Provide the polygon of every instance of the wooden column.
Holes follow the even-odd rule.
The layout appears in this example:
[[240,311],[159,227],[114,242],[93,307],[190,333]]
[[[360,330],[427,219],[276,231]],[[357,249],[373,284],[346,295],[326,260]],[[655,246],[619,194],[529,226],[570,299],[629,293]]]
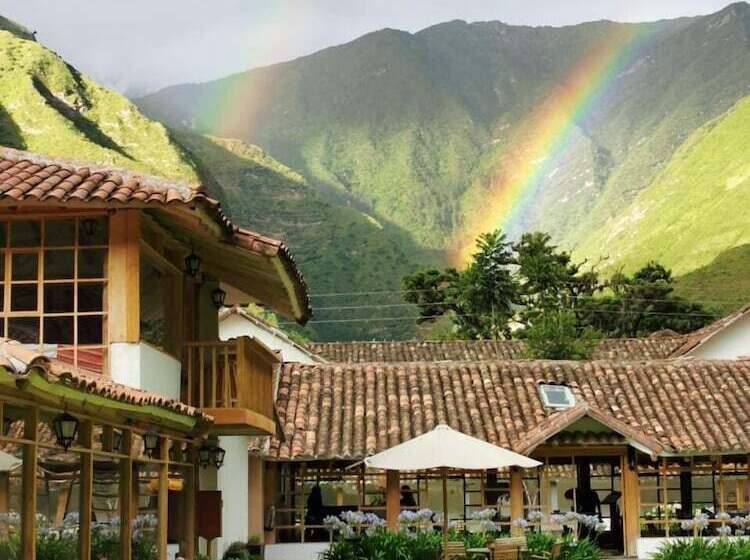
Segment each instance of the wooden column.
[[140,210],[132,209],[115,210],[110,216],[109,230],[108,281],[107,285],[108,339],[110,343],[124,342],[129,343],[136,343],[140,341]]
[[121,451],[128,456],[120,459],[120,532],[120,560],[130,560],[132,551],[132,520],[134,519],[133,502],[133,479],[132,438],[132,431],[125,429],[122,434]]
[[400,477],[398,471],[388,470],[386,473],[386,518],[388,529],[393,531],[397,531],[399,527],[400,501],[401,497],[400,490]]
[[254,456],[250,456],[248,460],[248,536],[257,535],[262,544],[264,538],[264,460],[260,457]]
[[[264,472],[264,512],[267,507],[276,505],[277,501],[278,478],[279,470],[278,465],[272,462],[266,462]],[[270,529],[266,534],[265,544],[271,544],[275,543],[276,534],[274,529]],[[264,531],[266,528],[266,523],[264,518]]]
[[168,474],[168,459],[169,439],[161,436],[159,448],[159,459],[163,462],[158,465],[158,489],[157,512],[157,558],[160,560],[167,560],[168,529],[168,487],[169,483]]
[[[93,453],[81,453],[81,469],[79,485],[79,560],[91,560],[91,530],[93,503]],[[80,423],[79,432],[79,445],[91,451],[93,443],[93,429],[91,421],[85,420]]]
[[23,560],[36,560],[36,509],[37,495],[36,490],[37,438],[38,410],[34,408],[29,408],[25,416],[24,433],[24,438],[33,443],[23,444],[22,489],[21,549]]
[[[511,522],[524,517],[523,475],[521,470],[515,467],[511,469],[510,478],[510,512]],[[511,536],[523,536],[523,528],[511,525]]]
[[638,474],[636,469],[629,466],[627,457],[623,456],[621,460],[623,503],[623,526],[625,553],[626,556],[635,556],[637,551],[637,542],[640,535],[640,490]]
[[195,521],[197,494],[198,489],[197,480],[197,454],[194,448],[190,447],[188,451],[188,461],[194,466],[185,470],[185,476],[183,494],[183,535],[182,539],[184,543],[182,552],[182,556],[187,560],[194,560],[196,548],[196,526]]

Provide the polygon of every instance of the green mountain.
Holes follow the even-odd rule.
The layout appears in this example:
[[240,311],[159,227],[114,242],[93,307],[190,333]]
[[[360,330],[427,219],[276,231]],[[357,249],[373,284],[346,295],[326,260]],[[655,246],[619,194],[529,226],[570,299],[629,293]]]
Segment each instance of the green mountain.
[[[382,338],[403,338],[413,336],[414,324],[407,318],[416,314],[414,310],[399,305],[387,312],[392,321],[370,321],[371,309],[324,310],[324,308],[362,306],[362,298],[348,296],[351,292],[372,290],[397,289],[402,276],[417,269],[419,263],[439,262],[436,256],[415,246],[406,234],[355,209],[335,206],[323,200],[301,175],[276,161],[260,148],[235,140],[200,135],[175,131],[175,138],[197,162],[205,183],[210,186],[217,184],[222,188],[222,200],[236,222],[247,224],[267,234],[284,239],[289,244],[309,286],[316,309],[311,327],[313,338],[325,340]],[[345,318],[356,318],[355,322],[336,322]],[[317,295],[333,293],[345,294],[340,296]]]
[[577,247],[577,252],[592,255],[604,243],[613,262],[627,271],[632,271],[642,264],[643,255],[657,259],[678,274],[683,274],[708,265],[724,250],[750,243],[750,213],[746,212],[750,198],[750,96],[744,98],[723,115],[698,129],[678,148],[667,165],[649,186],[642,190],[628,206],[598,231],[598,240],[589,239]]
[[169,124],[212,134],[235,137],[262,147],[274,157],[300,171],[322,195],[339,204],[352,204],[409,232],[418,244],[439,250],[447,247],[458,230],[484,207],[491,175],[508,164],[530,114],[610,37],[625,30],[639,37],[623,51],[620,65],[604,85],[602,97],[574,119],[562,159],[518,212],[510,233],[535,228],[547,230],[569,247],[591,243],[600,228],[622,212],[668,163],[673,153],[694,130],[722,114],[747,93],[750,80],[750,5],[742,2],[708,16],[638,24],[603,21],[559,28],[511,26],[498,22],[447,22],[413,34],[388,29],[368,34],[352,42],[284,63],[256,69],[213,82],[174,86],[136,101],[146,113]]
[[178,145],[173,142],[165,126],[147,118],[127,99],[100,86],[68,64],[57,55],[33,40],[30,34],[9,20],[1,20],[0,25],[0,144],[50,155],[119,166],[142,172],[195,182],[197,178],[195,168]]
[[[33,39],[33,35],[10,20],[0,19],[0,144],[39,153],[116,166],[190,182],[206,184],[237,223],[285,240],[289,244],[313,294],[348,293],[364,290],[398,289],[401,276],[415,270],[419,263],[435,262],[438,257],[416,246],[409,235],[390,224],[384,224],[357,209],[330,204],[297,173],[272,158],[261,149],[242,142],[172,130],[146,117],[129,100],[100,86]],[[330,310],[319,313],[324,323],[312,325],[310,333],[318,339],[412,337],[414,310],[399,306],[388,312],[393,321],[370,322],[368,310]],[[354,298],[345,295],[314,298],[317,307],[357,306]],[[359,318],[354,324],[335,322],[342,317]]]

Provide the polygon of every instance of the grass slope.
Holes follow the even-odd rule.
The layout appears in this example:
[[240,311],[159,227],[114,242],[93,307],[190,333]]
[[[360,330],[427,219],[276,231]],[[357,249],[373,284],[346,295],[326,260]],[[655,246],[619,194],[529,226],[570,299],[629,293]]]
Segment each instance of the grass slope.
[[[385,310],[319,310],[326,307],[357,306],[375,303],[356,296],[319,297],[315,294],[398,289],[401,276],[413,271],[421,263],[427,263],[434,259],[428,252],[419,250],[411,241],[410,237],[390,226],[381,225],[377,221],[355,209],[337,207],[325,201],[310,187],[302,176],[276,161],[258,147],[247,145],[241,141],[176,132],[177,139],[200,164],[207,183],[217,182],[223,186],[223,201],[230,210],[234,220],[254,229],[285,240],[293,250],[295,258],[311,289],[315,315],[311,324],[314,337],[319,340],[405,338],[413,336],[414,326],[411,320],[398,320],[383,322],[367,319],[371,316],[405,317],[416,315],[415,310],[401,307]],[[360,319],[356,322],[332,323],[315,323],[321,321],[348,319]]]
[[667,166],[651,185],[640,193],[629,207],[577,249],[577,254],[591,256],[601,254],[602,246],[616,266],[631,271],[643,264],[645,259],[657,259],[680,275],[710,264],[716,256],[729,249],[750,243],[750,214],[747,210],[750,193],[750,95],[740,101],[724,115],[696,131],[676,152]]
[[171,139],[167,130],[162,124],[149,120],[127,99],[100,86],[68,64],[57,55],[8,24],[2,24],[13,31],[0,30],[0,144],[50,155],[123,167],[138,171],[194,182],[198,179],[194,167]]

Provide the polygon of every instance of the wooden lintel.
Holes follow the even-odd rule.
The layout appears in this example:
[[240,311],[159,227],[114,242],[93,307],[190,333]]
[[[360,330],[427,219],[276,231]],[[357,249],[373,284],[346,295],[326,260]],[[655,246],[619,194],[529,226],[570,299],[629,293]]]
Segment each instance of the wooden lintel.
[[273,419],[253,411],[242,408],[205,408],[202,412],[214,418],[214,424],[211,431],[218,434],[227,435],[273,435],[276,431],[276,424]]

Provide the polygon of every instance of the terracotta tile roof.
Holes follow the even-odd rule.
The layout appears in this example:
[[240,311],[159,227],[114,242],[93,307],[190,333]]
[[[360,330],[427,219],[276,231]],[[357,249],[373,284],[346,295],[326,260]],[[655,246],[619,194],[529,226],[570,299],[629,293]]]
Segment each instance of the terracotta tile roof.
[[750,313],[750,303],[735,312],[725,317],[719,319],[702,328],[684,336],[683,343],[675,349],[672,355],[674,357],[683,356],[702,344],[719,332]]
[[[272,440],[268,456],[278,459],[359,459],[416,436],[441,423],[501,446],[522,450],[543,437],[552,437],[580,416],[582,406],[587,415],[600,420],[624,436],[661,453],[717,453],[750,450],[750,361],[667,360],[635,362],[609,361],[574,362],[562,361],[523,361],[323,364],[315,365],[286,364],[280,374],[277,405],[285,440]],[[542,381],[570,385],[578,403],[578,410],[556,411],[543,407],[537,385]]]
[[98,166],[90,166],[4,147],[0,147],[0,203],[17,202],[57,203],[88,203],[115,207],[124,205],[144,207],[164,206],[192,208],[200,207],[217,223],[223,228],[234,244],[262,256],[279,258],[283,267],[294,283],[294,288],[302,309],[300,320],[306,321],[311,312],[306,285],[288,249],[282,242],[234,225],[224,213],[218,200],[211,198],[202,186],[193,186],[160,178],[135,174],[127,171]]
[[[465,340],[463,341],[406,341],[311,343],[309,346],[312,351],[330,362],[415,362],[509,360],[525,358],[525,344],[519,340]],[[647,338],[633,339],[605,339],[600,342],[593,353],[592,359],[629,360],[650,360],[667,358],[686,341],[683,335],[653,335]]]
[[195,408],[178,401],[155,394],[116,383],[98,373],[90,372],[58,360],[49,358],[25,347],[16,341],[0,338],[0,366],[22,379],[36,369],[42,372],[47,379],[64,384],[89,393],[126,403],[140,405],[151,405],[208,422],[212,422],[212,418]]

